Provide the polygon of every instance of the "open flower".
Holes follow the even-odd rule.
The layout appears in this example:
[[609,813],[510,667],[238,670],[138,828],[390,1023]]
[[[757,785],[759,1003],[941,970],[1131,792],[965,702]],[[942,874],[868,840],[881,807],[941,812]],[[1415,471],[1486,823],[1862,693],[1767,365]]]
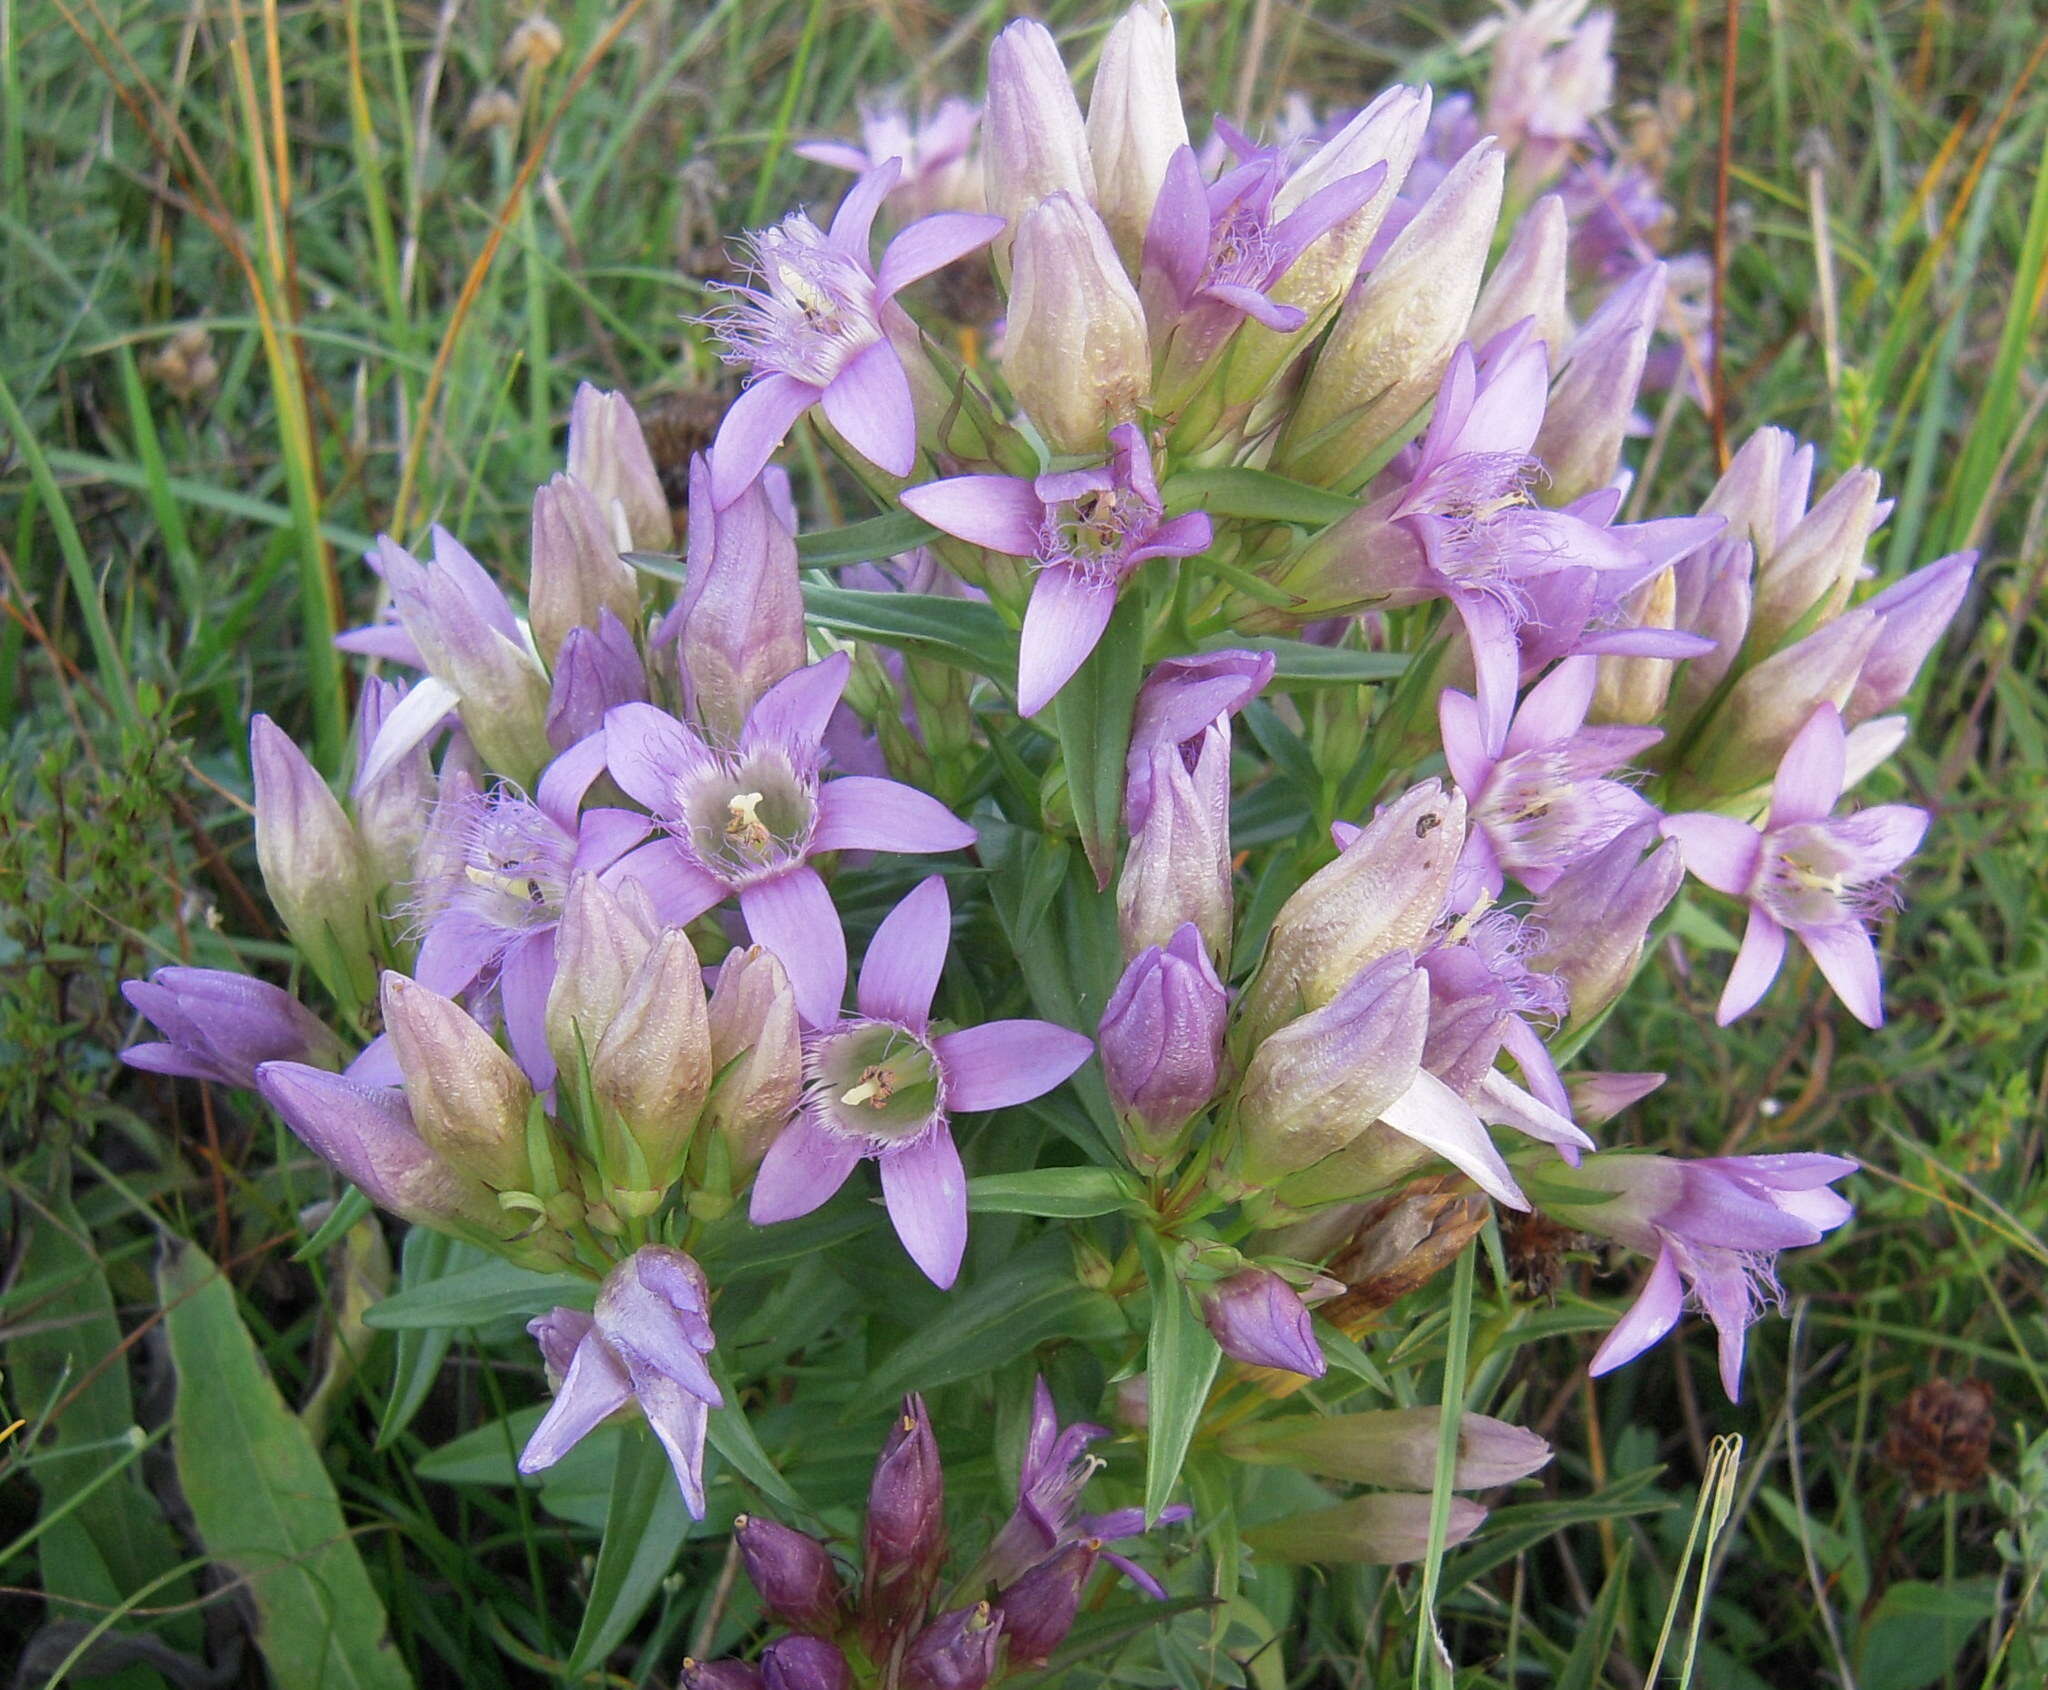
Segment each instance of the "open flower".
[[1832,704],[1822,704],[1793,740],[1779,765],[1763,830],[1734,818],[1703,812],[1668,817],[1662,831],[1678,840],[1688,870],[1714,888],[1749,902],[1746,934],[1718,1006],[1717,1019],[1725,1026],[1758,1002],[1780,970],[1788,930],[1806,947],[1844,1005],[1863,1023],[1876,1028],[1883,1018],[1879,964],[1866,922],[1887,901],[1890,878],[1918,846],[1930,819],[1925,811],[1907,805],[1877,805],[1839,819],[1829,817],[1846,784],[1847,740],[1840,713]]
[[679,1250],[647,1244],[613,1270],[598,1292],[594,1315],[559,1307],[529,1323],[556,1389],[554,1400],[519,1457],[519,1471],[529,1474],[549,1468],[598,1425],[635,1400],[667,1452],[692,1518],[705,1517],[702,1465],[709,1409],[723,1407],[723,1397],[704,1360],[714,1347],[707,1280],[694,1260]]
[[920,884],[878,927],[864,961],[857,989],[858,1015],[813,1028],[804,1039],[808,1089],[802,1111],[769,1148],[753,1188],[750,1213],[757,1225],[796,1218],[827,1202],[863,1158],[877,1161],[889,1216],[907,1251],[935,1285],[951,1287],[964,1252],[967,1211],[964,1173],[949,1125],[952,1112],[997,1109],[1039,1097],[1071,1075],[1093,1051],[1088,1037],[1042,1021],[1010,1020],[941,1033],[929,1014],[950,941],[950,903],[944,880],[934,875]]
[[1021,635],[1018,708],[1026,717],[1040,712],[1093,651],[1109,621],[1122,582],[1145,560],[1159,556],[1186,557],[1206,549],[1213,534],[1209,516],[1196,512],[1165,520],[1148,446],[1138,426],[1126,423],[1111,429],[1112,457],[1105,465],[1026,478],[986,475],[958,477],[908,489],[901,495],[905,507],[940,529],[990,550],[1035,560],[1038,568]]
[[792,150],[803,158],[861,175],[893,159],[902,160],[902,173],[887,195],[897,213],[913,216],[945,210],[978,211],[983,203],[981,172],[974,150],[981,114],[978,106],[957,96],[940,100],[927,116],[915,120],[899,107],[885,104],[862,105],[860,115],[861,143],[826,140],[801,143]]
[[824,851],[859,850],[928,853],[965,848],[977,834],[932,797],[895,781],[859,775],[824,781],[822,739],[849,676],[851,659],[841,652],[786,677],[758,699],[732,750],[712,747],[692,728],[650,705],[628,704],[608,712],[602,744],[605,763],[622,789],[650,811],[668,835],[627,856],[617,872],[644,884],[664,922],[680,926],[735,894],[754,940],[783,962],[805,1021],[823,1025],[839,1018],[847,958],[838,914],[810,858]]
[[901,176],[902,162],[893,158],[862,175],[842,202],[826,232],[800,211],[748,238],[760,286],[734,286],[732,307],[716,325],[726,345],[726,361],[751,368],[751,384],[727,412],[711,450],[712,502],[719,509],[731,503],[752,483],[799,416],[816,403],[853,449],[891,475],[909,475],[916,459],[916,420],[908,378],[884,331],[883,313],[900,289],[993,240],[1005,227],[1001,218],[961,212],[940,212],[910,225],[890,242],[877,266],[869,257],[874,216]]

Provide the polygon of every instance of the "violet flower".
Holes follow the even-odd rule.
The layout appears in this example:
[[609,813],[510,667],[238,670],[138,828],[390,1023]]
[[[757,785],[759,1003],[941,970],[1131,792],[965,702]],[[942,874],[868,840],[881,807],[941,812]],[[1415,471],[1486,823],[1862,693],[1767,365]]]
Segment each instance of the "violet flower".
[[793,150],[798,156],[861,176],[893,159],[902,161],[902,172],[887,196],[900,214],[918,216],[943,210],[980,211],[984,202],[980,170],[972,154],[982,115],[978,106],[960,97],[943,98],[923,119],[913,119],[900,108],[888,105],[863,105],[860,115],[861,143],[825,140],[800,143]]
[[1594,1157],[1576,1172],[1552,1170],[1560,1189],[1584,1189],[1584,1205],[1546,1198],[1545,1212],[1565,1224],[1656,1258],[1636,1302],[1608,1334],[1590,1365],[1595,1376],[1613,1370],[1638,1356],[1674,1327],[1689,1293],[1718,1329],[1721,1379],[1731,1400],[1738,1398],[1745,1332],[1765,1304],[1781,1301],[1773,1263],[1780,1250],[1812,1244],[1851,1217],[1851,1206],[1828,1187],[1858,1166],[1847,1158],[1813,1152],[1684,1161],[1658,1156],[1630,1154]]
[[528,1475],[552,1466],[597,1425],[636,1401],[667,1453],[692,1518],[705,1517],[702,1465],[709,1409],[723,1407],[723,1397],[704,1360],[714,1347],[707,1280],[694,1260],[679,1250],[647,1244],[615,1268],[599,1290],[593,1315],[560,1307],[530,1322],[528,1329],[539,1341],[557,1394],[518,1459],[519,1471]]
[[1533,891],[1545,890],[1573,863],[1600,848],[1633,823],[1655,816],[1652,807],[1612,773],[1662,737],[1660,729],[1584,725],[1598,675],[1593,657],[1569,658],[1528,693],[1499,741],[1490,742],[1482,727],[1480,705],[1470,696],[1447,688],[1439,697],[1439,712],[1447,763],[1468,804],[1471,824],[1451,901],[1458,909],[1499,895],[1508,872]]
[[1303,1298],[1285,1279],[1271,1270],[1251,1264],[1207,1291],[1200,1299],[1203,1320],[1224,1354],[1251,1365],[1289,1371],[1310,1379],[1321,1379],[1327,1367]]
[[799,416],[816,404],[855,451],[891,475],[909,475],[916,460],[916,419],[908,377],[884,330],[883,313],[900,289],[986,244],[1005,228],[1001,218],[945,211],[915,222],[891,240],[877,266],[868,255],[874,216],[902,174],[901,160],[891,159],[859,178],[824,232],[801,211],[748,238],[760,286],[735,286],[733,307],[716,325],[726,345],[726,361],[751,368],[750,384],[724,416],[711,452],[711,502],[722,510],[752,483]]
[[1093,651],[1109,621],[1122,582],[1147,558],[1192,556],[1208,547],[1213,531],[1209,516],[1196,511],[1165,520],[1148,445],[1136,424],[1124,423],[1111,430],[1111,462],[1094,468],[1048,473],[1033,479],[988,475],[958,477],[908,489],[900,496],[905,507],[942,530],[993,551],[1035,560],[1038,567],[1020,638],[1018,710],[1027,717],[1042,710]]
[[[769,1148],[756,1177],[749,1212],[756,1225],[808,1214],[832,1197],[862,1159],[876,1160],[891,1221],[911,1258],[941,1289],[952,1286],[964,1251],[967,1221],[965,1178],[950,1126],[951,1113],[999,1109],[1038,1097],[1069,1077],[1094,1050],[1087,1036],[1038,1020],[1006,1020],[940,1033],[929,1014],[950,941],[950,901],[942,877],[923,880],[879,925],[858,978],[856,1016],[824,1019],[805,1036],[805,1065],[809,1083],[803,1110]],[[795,937],[816,949],[821,935],[814,930]]]
[[1749,902],[1748,926],[1716,1014],[1726,1026],[1758,1002],[1780,970],[1788,930],[1805,946],[1845,1006],[1868,1027],[1883,1021],[1880,968],[1866,921],[1889,901],[1889,879],[1918,846],[1930,819],[1925,811],[1907,805],[1878,805],[1831,820],[1846,782],[1847,738],[1838,709],[1824,703],[1794,738],[1778,767],[1768,814],[1761,830],[1735,818],[1702,812],[1668,817],[1662,831],[1678,841],[1688,870],[1708,885]]
[[253,1088],[257,1065],[278,1059],[330,1070],[339,1065],[342,1049],[335,1035],[286,991],[250,976],[222,970],[174,966],[160,969],[148,979],[122,982],[122,996],[164,1036],[163,1041],[133,1045],[120,1052],[125,1063],[150,1072]]
[[977,833],[931,796],[891,780],[857,775],[824,781],[821,739],[847,682],[852,660],[840,653],[788,675],[759,698],[731,750],[712,746],[688,725],[647,704],[631,704],[609,711],[601,743],[604,764],[622,789],[650,811],[667,835],[627,855],[615,872],[643,883],[664,923],[682,925],[735,894],[754,941],[778,956],[789,976],[803,1018],[816,1026],[837,1021],[845,986],[846,956],[839,916],[811,857],[844,849],[929,854],[973,845]]

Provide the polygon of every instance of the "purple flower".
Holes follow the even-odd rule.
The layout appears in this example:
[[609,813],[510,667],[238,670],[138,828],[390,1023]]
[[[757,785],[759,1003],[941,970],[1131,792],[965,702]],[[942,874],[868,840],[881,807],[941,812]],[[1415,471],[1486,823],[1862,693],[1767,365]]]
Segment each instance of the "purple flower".
[[[1144,1535],[1147,1529],[1142,1508],[1125,1508],[1094,1516],[1077,1512],[1081,1493],[1102,1462],[1087,1454],[1088,1445],[1109,1434],[1105,1428],[1082,1421],[1061,1428],[1050,1391],[1041,1377],[1035,1382],[1031,1417],[1019,1475],[1017,1506],[991,1544],[986,1559],[989,1576],[998,1586],[1010,1586],[1069,1546],[1083,1541],[1112,1542]],[[1122,1555],[1105,1551],[1103,1556],[1149,1596],[1162,1601],[1166,1591],[1152,1575]],[[1171,1505],[1160,1512],[1158,1524],[1178,1523],[1192,1516],[1186,1505]]]
[[1098,1030],[1105,1080],[1134,1161],[1156,1168],[1170,1161],[1181,1147],[1185,1125],[1213,1098],[1221,1077],[1229,999],[1193,923],[1183,924],[1166,947],[1147,947],[1124,972],[1106,1007]]
[[1925,811],[1906,805],[1877,805],[1838,819],[1829,816],[1845,786],[1847,743],[1839,711],[1824,703],[1794,738],[1778,767],[1769,813],[1761,830],[1735,818],[1702,812],[1668,817],[1662,829],[1678,841],[1688,870],[1708,885],[1749,902],[1748,926],[1716,1015],[1724,1026],[1757,1003],[1780,970],[1788,930],[1800,939],[1848,1010],[1868,1027],[1883,1021],[1879,965],[1866,920],[1888,902],[1890,878],[1918,846],[1930,819]]
[[[935,1284],[949,1288],[956,1277],[966,1239],[966,1181],[948,1122],[952,1112],[994,1110],[1037,1098],[1069,1077],[1094,1050],[1087,1036],[1037,1020],[1008,1020],[946,1032],[935,1031],[929,1013],[950,940],[950,904],[944,880],[932,875],[881,922],[867,951],[857,989],[858,1015],[814,1026],[804,1039],[808,1087],[803,1110],[768,1150],[754,1185],[749,1214],[758,1225],[796,1218],[827,1202],[863,1158],[877,1161],[889,1216],[908,1253]],[[815,947],[820,935],[814,930],[799,937]]]
[[904,1655],[900,1683],[903,1690],[983,1690],[996,1672],[1003,1619],[986,1600],[942,1614],[913,1638]]
[[958,477],[905,490],[901,502],[918,516],[949,533],[993,551],[1034,559],[1038,567],[1021,635],[1018,708],[1027,717],[1043,709],[1092,652],[1108,622],[1122,581],[1143,561],[1158,556],[1186,557],[1206,549],[1213,533],[1209,516],[1196,512],[1165,520],[1145,436],[1134,423],[1111,429],[1111,462],[1095,468],[1049,473],[1033,479],[987,475]]
[[946,1554],[943,1467],[927,1411],[920,1395],[908,1395],[875,1463],[863,1528],[864,1575],[860,1605],[862,1619],[879,1653],[886,1653],[886,1639],[922,1618]]
[[1507,872],[1540,893],[1572,865],[1655,812],[1636,792],[1611,774],[1663,736],[1658,729],[1583,726],[1597,680],[1596,660],[1583,656],[1565,660],[1526,696],[1499,741],[1490,741],[1483,729],[1480,706],[1468,695],[1447,689],[1440,695],[1439,710],[1447,763],[1468,804],[1471,824],[1452,901],[1459,909],[1500,894]]
[[1290,1371],[1312,1379],[1322,1377],[1327,1367],[1302,1298],[1281,1276],[1265,1268],[1249,1266],[1213,1287],[1201,1299],[1201,1315],[1223,1353],[1251,1365]]
[[984,203],[980,177],[972,153],[981,118],[980,108],[963,98],[943,98],[923,120],[913,120],[897,106],[864,105],[861,110],[861,144],[821,141],[801,143],[793,149],[798,156],[861,176],[892,159],[902,161],[902,173],[887,196],[899,213],[915,216],[943,210],[979,211]]
[[1851,1217],[1851,1206],[1828,1187],[1858,1166],[1847,1158],[1810,1152],[1686,1161],[1639,1154],[1596,1156],[1576,1171],[1552,1170],[1561,1187],[1585,1190],[1585,1204],[1546,1199],[1545,1211],[1565,1224],[1655,1257],[1654,1266],[1634,1305],[1609,1333],[1590,1365],[1595,1375],[1611,1371],[1642,1353],[1676,1325],[1688,1291],[1719,1330],[1721,1378],[1730,1400],[1738,1398],[1745,1332],[1766,1303],[1780,1300],[1774,1256],[1783,1249],[1812,1244]]
[[1430,1027],[1423,1054],[1423,1065],[1468,1099],[1493,1076],[1493,1064],[1503,1045],[1518,1064],[1531,1092],[1549,1109],[1569,1119],[1569,1097],[1537,1027],[1554,1028],[1568,1006],[1566,987],[1555,975],[1533,969],[1528,960],[1546,941],[1541,930],[1507,910],[1488,910],[1475,921],[1461,922],[1417,959],[1430,985]]
[[287,992],[244,974],[203,968],[166,967],[147,979],[122,982],[123,997],[164,1035],[164,1041],[130,1046],[120,1054],[130,1067],[242,1087],[253,1087],[257,1065],[277,1059],[323,1068],[337,1067],[342,1051],[338,1038]]
[[662,1246],[646,1245],[613,1270],[598,1292],[594,1315],[560,1308],[529,1323],[551,1371],[561,1374],[554,1401],[519,1456],[519,1471],[530,1474],[549,1468],[598,1425],[635,1400],[667,1452],[692,1518],[705,1517],[702,1465],[709,1409],[723,1406],[723,1397],[703,1358],[715,1347],[709,1319],[709,1288],[701,1269],[686,1253]]
[[650,811],[668,835],[623,859],[616,873],[642,881],[665,923],[681,925],[736,894],[753,939],[784,963],[804,1018],[817,1026],[838,1020],[847,962],[839,916],[810,858],[842,849],[926,853],[964,849],[978,836],[934,798],[894,781],[858,775],[823,781],[822,736],[849,677],[851,659],[841,653],[788,675],[759,698],[731,750],[712,746],[692,728],[648,704],[631,704],[608,712],[602,744],[605,765],[623,790]]
[[722,421],[711,455],[713,505],[722,510],[751,484],[798,417],[816,404],[853,449],[891,475],[908,476],[916,460],[916,420],[908,377],[884,330],[884,312],[900,289],[993,240],[1004,226],[1000,218],[957,212],[938,213],[909,226],[889,243],[878,266],[870,262],[869,249],[873,217],[902,174],[901,160],[891,159],[859,178],[824,232],[800,211],[748,238],[760,285],[733,287],[733,307],[718,324],[729,361],[752,369],[750,384]]
[[596,627],[578,626],[569,629],[557,651],[545,724],[549,743],[560,753],[600,730],[605,712],[619,704],[646,700],[649,690],[645,670],[631,633],[607,607],[599,612]]

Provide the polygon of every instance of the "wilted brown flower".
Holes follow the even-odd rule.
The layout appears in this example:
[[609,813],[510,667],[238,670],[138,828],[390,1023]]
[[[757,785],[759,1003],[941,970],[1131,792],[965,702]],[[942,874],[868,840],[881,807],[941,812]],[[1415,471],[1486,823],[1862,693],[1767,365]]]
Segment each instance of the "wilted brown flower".
[[1958,1381],[1936,1378],[1917,1386],[1891,1413],[1883,1441],[1883,1459],[1900,1473],[1916,1500],[1972,1490],[1983,1481],[1996,1424],[1991,1387],[1975,1377]]

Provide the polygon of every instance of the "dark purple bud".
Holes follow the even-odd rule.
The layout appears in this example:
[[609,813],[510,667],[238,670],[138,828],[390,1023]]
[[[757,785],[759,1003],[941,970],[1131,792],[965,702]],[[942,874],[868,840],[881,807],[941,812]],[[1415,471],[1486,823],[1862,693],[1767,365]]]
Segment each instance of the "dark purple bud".
[[1154,1167],[1174,1157],[1184,1125],[1213,1097],[1219,1081],[1229,1000],[1195,924],[1182,925],[1165,948],[1146,949],[1131,963],[1109,1001],[1099,1031],[1099,1047],[1110,1095],[1126,1130],[1133,1159]]
[[686,1657],[682,1664],[677,1690],[764,1690],[765,1682],[762,1673],[749,1663],[736,1660],[725,1660],[702,1662]]
[[905,1397],[903,1409],[880,1454],[872,1481],[864,1537],[865,1569],[864,1605],[866,1622],[882,1636],[898,1632],[922,1617],[945,1551],[943,1477],[936,1443],[922,1399],[915,1394]]
[[840,1617],[841,1586],[838,1573],[825,1547],[806,1534],[762,1517],[742,1513],[734,1520],[734,1535],[749,1577],[767,1610],[801,1632],[825,1634],[835,1629]]
[[605,711],[622,703],[647,701],[648,682],[630,631],[608,608],[604,608],[595,628],[576,626],[567,632],[557,653],[545,721],[547,737],[557,751],[565,750],[600,729]]
[[1301,1298],[1279,1274],[1257,1267],[1246,1267],[1202,1296],[1202,1310],[1205,1322],[1225,1354],[1249,1364],[1289,1370],[1314,1379],[1323,1376],[1326,1365]]
[[1041,1664],[1064,1641],[1075,1620],[1082,1591],[1100,1553],[1100,1541],[1091,1538],[1070,1544],[1030,1569],[1000,1593],[995,1604],[1012,1663]]
[[903,1690],[980,1690],[994,1675],[1003,1620],[987,1601],[943,1614],[912,1641],[905,1657],[900,1682]]
[[800,1635],[784,1637],[771,1644],[761,1657],[761,1680],[767,1690],[851,1690],[852,1672],[839,1648],[819,1637]]
[[171,967],[158,970],[150,979],[125,981],[121,989],[128,1002],[164,1035],[164,1042],[136,1045],[121,1053],[131,1067],[250,1088],[257,1064],[272,1060],[294,1061],[329,1070],[339,1065],[341,1047],[337,1038],[293,997],[279,988],[246,975],[211,969]]

